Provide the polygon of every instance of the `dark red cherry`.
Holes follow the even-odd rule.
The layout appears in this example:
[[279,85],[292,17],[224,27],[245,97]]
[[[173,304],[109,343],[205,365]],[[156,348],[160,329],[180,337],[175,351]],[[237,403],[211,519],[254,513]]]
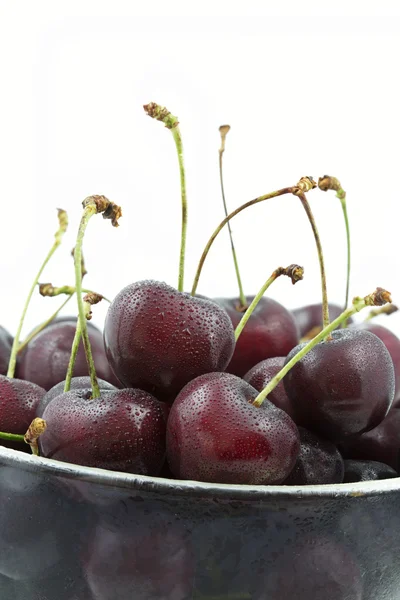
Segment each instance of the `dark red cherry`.
[[246,382],[236,376],[226,373],[211,373],[199,377],[188,384],[180,393],[172,406],[167,423],[167,456],[170,467],[175,476],[179,478],[211,482],[245,484],[270,484],[282,482],[289,474],[297,459],[299,451],[299,435],[296,425],[286,413],[266,400],[260,408],[255,407],[252,403],[259,393]]
[[166,284],[154,281],[143,281],[129,285],[118,294],[108,310],[104,331],[104,336],[107,355],[113,370],[119,379],[128,387],[137,387],[155,394],[157,398],[174,398],[184,385],[197,376],[208,372],[224,370],[232,355],[234,347],[234,332],[228,316],[224,310],[214,302],[179,292]]
[[[308,305],[292,310],[292,312],[298,328],[300,338],[306,337],[314,337],[322,328],[322,303],[315,303],[317,304]],[[329,303],[329,312],[330,320],[332,321],[338,317],[343,311],[343,307],[333,303]],[[348,323],[352,323],[352,318],[348,319]]]
[[357,329],[363,329],[375,334],[379,338],[380,338],[385,345],[392,359],[395,373],[395,396],[393,405],[400,401],[400,339],[395,334],[385,327],[371,322],[367,322],[357,325]]
[[[36,414],[37,417],[42,417],[44,410],[51,400],[64,392],[65,380],[53,386],[50,390],[48,390],[38,404]],[[83,397],[90,397],[92,388],[90,377],[88,376],[83,376],[81,377],[73,377],[71,380],[70,391],[76,390],[80,390]],[[115,390],[117,389],[114,385],[98,378],[98,382],[100,390]]]
[[[286,358],[284,357],[273,357],[260,362],[244,375],[243,379],[260,392],[262,391],[271,380],[281,369],[284,366]],[[274,404],[274,405],[283,410],[295,421],[295,411],[286,393],[283,382],[282,380],[268,396],[268,400]]]
[[[24,435],[36,414],[37,406],[45,393],[44,389],[33,383],[0,375],[0,428],[2,432]],[[19,450],[30,450],[26,444],[22,444],[0,440],[1,445]]]
[[397,472],[391,467],[381,462],[373,461],[351,460],[344,460],[344,465],[345,469],[343,482],[347,483],[364,481],[379,480],[398,477]]
[[158,475],[165,460],[165,418],[159,402],[148,393],[135,389],[127,389],[112,391],[102,390],[100,398],[90,399],[90,392],[86,394],[81,388],[58,396],[48,404],[43,413],[48,428],[39,438],[40,452],[42,456],[66,462],[100,468],[149,475]]
[[[22,352],[18,360],[17,369],[17,377],[36,383],[48,391],[58,383],[64,380],[67,372],[76,326],[74,322],[66,321],[48,326],[35,337]],[[116,382],[105,353],[102,333],[92,325],[89,329],[89,335],[94,360],[97,373],[100,378],[111,383]],[[74,368],[74,376],[88,376],[88,370],[83,345],[81,341]]]
[[[389,410],[394,397],[394,372],[392,360],[383,342],[369,331],[342,329],[332,332],[333,340],[319,343],[292,368],[284,378],[285,389],[302,424],[307,428],[320,434],[328,439],[337,440],[372,429],[382,421]],[[301,344],[288,353],[287,362],[305,345]]]
[[0,326],[0,375],[6,375],[13,342],[13,338],[4,327]]
[[400,470],[400,409],[394,407],[388,414],[382,422],[375,428],[360,435],[349,438],[340,444],[340,448],[342,455],[346,458],[376,461],[389,465],[397,471]]
[[284,481],[284,485],[303,485],[322,484],[343,483],[344,467],[343,460],[339,451],[335,445],[331,442],[323,439],[311,432],[299,426],[300,441],[301,443],[299,456],[293,469],[288,478]]
[[[268,358],[286,355],[299,341],[296,325],[292,314],[286,308],[276,301],[270,298],[263,297],[260,301],[249,319],[238,340],[231,360],[225,371],[242,377],[255,365],[261,361]],[[240,309],[240,303],[238,299],[232,298],[218,298],[213,299],[226,310],[235,329],[244,314]],[[249,305],[255,296],[247,296],[246,300]]]

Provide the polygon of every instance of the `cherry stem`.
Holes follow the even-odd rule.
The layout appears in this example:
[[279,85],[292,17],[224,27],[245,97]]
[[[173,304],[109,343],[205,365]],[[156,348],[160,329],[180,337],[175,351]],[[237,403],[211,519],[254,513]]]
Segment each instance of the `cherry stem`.
[[[100,397],[100,391],[95,368],[87,327],[84,303],[82,296],[83,291],[82,288],[82,244],[87,225],[91,217],[98,212],[96,204],[92,203],[88,197],[84,210],[79,227],[75,248],[74,256],[75,274],[75,286],[77,298],[79,317],[78,315],[79,326],[77,326],[77,332],[80,328],[90,377],[92,390],[92,399]],[[77,336],[76,332],[73,344],[75,344]],[[67,371],[70,372],[70,364]],[[77,344],[80,343],[78,338]]]
[[37,417],[31,423],[27,431],[24,436],[24,442],[28,444],[31,448],[32,454],[38,456],[39,454],[38,440],[40,436],[44,433],[47,427],[47,424],[45,420]]
[[312,228],[317,249],[320,271],[322,294],[322,312],[323,328],[326,328],[329,324],[330,320],[329,315],[329,310],[327,292],[326,276],[324,262],[322,247],[318,231],[314,217],[307,199],[303,191],[299,191],[296,195],[298,196],[305,210]]
[[55,242],[47,255],[40,269],[35,278],[27,296],[21,317],[13,343],[6,377],[13,378],[15,373],[17,355],[19,348],[19,341],[24,321],[29,304],[38,282],[45,267],[60,244],[61,244],[62,238],[68,227],[68,217],[66,211],[58,209],[59,228],[55,235]]
[[179,165],[180,176],[181,196],[182,223],[181,230],[181,241],[179,267],[178,286],[178,291],[184,292],[184,278],[185,256],[186,246],[187,224],[188,215],[187,214],[187,207],[186,184],[183,151],[183,147],[178,118],[170,113],[167,109],[153,102],[143,106],[146,113],[151,117],[163,122],[166,128],[170,129],[176,146]]
[[77,322],[75,333],[72,345],[70,358],[66,375],[64,389],[64,393],[68,392],[70,391],[71,381],[73,376],[73,372],[77,354],[79,349],[79,346],[81,338],[81,330],[80,319],[78,319]]
[[371,310],[370,312],[364,320],[364,322],[367,322],[378,316],[383,315],[389,316],[390,315],[398,311],[399,309],[396,305],[392,304],[388,304],[378,309]]
[[24,439],[24,435],[14,434],[2,432],[0,432],[0,439],[7,441],[24,443],[25,441]]
[[18,349],[18,354],[22,352],[22,351],[30,342],[33,339],[46,327],[56,318],[59,313],[71,299],[73,295],[70,295],[49,318],[34,329],[25,339],[20,345]]
[[[66,286],[68,285],[58,287],[54,287],[51,283],[43,283],[39,285],[39,291],[42,296],[47,297],[54,297],[59,295],[64,294],[71,296],[76,292],[76,288],[72,286]],[[82,288],[82,293],[101,295],[86,288]],[[109,299],[102,295],[101,296],[106,302],[111,303]]]
[[218,235],[225,225],[235,216],[247,208],[265,200],[267,200],[286,194],[294,193],[297,188],[295,186],[281,189],[259,197],[247,202],[236,209],[227,216],[217,227],[207,243],[200,259],[194,280],[191,292],[192,297],[196,294],[199,280],[203,266],[212,245]]
[[353,300],[352,306],[348,308],[302,348],[271,380],[268,384],[253,401],[254,405],[259,407],[273,390],[296,363],[302,359],[306,354],[320,342],[324,341],[343,321],[348,319],[357,312],[368,306],[379,306],[391,302],[391,297],[389,292],[381,288],[377,288],[373,293],[363,298],[356,296]]
[[[219,129],[221,137],[221,146],[219,150],[219,168],[221,192],[224,207],[225,217],[228,217],[227,205],[225,195],[223,177],[223,154],[225,150],[225,139],[230,129],[230,125],[222,125]],[[227,223],[231,246],[232,255],[235,269],[239,292],[239,296],[241,308],[246,308],[247,304],[243,289],[239,268],[236,252],[234,244],[232,231],[230,223]]]
[[292,264],[286,268],[280,267],[276,269],[263,285],[247,309],[235,330],[235,340],[237,341],[251,315],[266,291],[275,280],[282,275],[285,275],[291,278],[293,284],[302,279],[303,279],[304,269],[298,265]]

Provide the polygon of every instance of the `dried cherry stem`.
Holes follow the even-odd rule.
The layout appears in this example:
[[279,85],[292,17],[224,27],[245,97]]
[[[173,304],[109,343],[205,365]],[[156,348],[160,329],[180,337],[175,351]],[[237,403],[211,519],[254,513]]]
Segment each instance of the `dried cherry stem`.
[[247,309],[235,330],[235,340],[237,341],[251,315],[266,291],[275,280],[282,275],[290,277],[293,285],[303,279],[304,272],[304,268],[296,264],[292,264],[285,268],[278,267],[267,280],[261,288]]
[[[230,129],[230,125],[222,125],[219,129],[221,137],[221,146],[219,150],[219,168],[221,192],[225,215],[226,218],[228,215],[227,207],[224,188],[223,175],[223,154],[225,150],[225,142],[227,134]],[[236,252],[233,240],[233,236],[230,221],[227,224],[230,240],[233,260],[239,291],[239,295],[240,305],[239,310],[244,310],[247,308],[247,304],[243,289],[239,268]]]
[[39,455],[38,438],[43,434],[47,427],[47,424],[45,420],[41,418],[35,418],[30,425],[24,437],[24,442],[28,444],[31,448],[32,454],[37,456]]
[[118,226],[118,220],[122,214],[120,207],[111,202],[104,196],[90,196],[82,202],[84,209],[78,231],[74,254],[75,276],[75,286],[79,313],[78,317],[91,381],[92,393],[92,398],[96,398],[100,397],[100,391],[95,369],[87,327],[84,301],[82,297],[82,245],[85,232],[90,219],[94,214],[103,213],[103,218],[108,218],[112,220],[113,226]]
[[59,227],[55,235],[55,239],[54,243],[46,257],[35,278],[27,296],[18,327],[14,339],[11,351],[7,374],[7,377],[13,378],[15,373],[17,355],[19,348],[19,341],[24,321],[29,304],[37,284],[44,269],[58,247],[61,244],[62,238],[68,227],[68,217],[66,211],[58,208],[58,213]]
[[[312,228],[317,249],[320,271],[322,294],[322,318],[323,328],[327,327],[330,321],[329,314],[328,298],[327,293],[326,274],[325,270],[323,252],[318,230],[315,221],[312,211],[304,192],[314,188],[316,185],[312,178],[306,177],[299,181],[304,183],[304,189],[300,189],[295,195],[298,196],[304,208]],[[330,339],[330,334],[327,338]]]
[[[54,297],[63,294],[72,295],[76,292],[76,288],[72,286],[66,286],[68,285],[58,287],[54,287],[51,283],[40,283],[39,286],[39,292],[42,296],[47,297]],[[98,294],[86,288],[82,288],[82,292],[88,294]],[[102,295],[101,296],[106,302],[111,303],[109,299]]]
[[383,315],[389,316],[390,315],[398,311],[399,309],[396,305],[392,304],[388,304],[378,309],[374,309],[369,312],[364,321],[365,322],[367,322],[378,316]]
[[30,342],[33,339],[46,327],[56,318],[59,313],[71,299],[73,295],[70,295],[49,318],[34,329],[24,340],[19,346],[18,350],[18,354],[22,352],[22,351]]
[[256,406],[260,407],[267,397],[294,365],[298,362],[315,346],[320,342],[324,341],[326,337],[344,321],[348,319],[353,315],[368,306],[381,306],[392,301],[390,293],[382,288],[378,287],[373,293],[363,298],[357,297],[353,298],[352,306],[347,309],[310,341],[302,347],[297,354],[275,375],[264,389],[260,393],[252,403]]
[[170,113],[167,109],[153,102],[143,106],[147,115],[160,121],[171,131],[176,147],[178,159],[180,175],[181,197],[182,222],[181,229],[181,241],[179,265],[178,286],[178,291],[184,291],[184,278],[185,258],[187,227],[187,207],[186,184],[182,140],[180,131],[178,118]]

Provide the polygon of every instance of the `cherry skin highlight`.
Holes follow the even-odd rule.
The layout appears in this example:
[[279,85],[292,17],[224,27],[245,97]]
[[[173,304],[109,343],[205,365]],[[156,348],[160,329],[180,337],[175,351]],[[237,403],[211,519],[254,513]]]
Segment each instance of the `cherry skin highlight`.
[[[284,357],[273,357],[260,362],[251,369],[244,375],[243,379],[260,392],[262,391],[271,380],[281,369],[284,366],[286,358]],[[285,411],[297,424],[294,408],[286,393],[283,382],[281,381],[268,396],[268,400],[276,406]]]
[[4,327],[0,326],[0,375],[6,375],[7,373],[8,365],[10,357],[13,340],[12,336],[8,332]]
[[[69,321],[61,321],[45,328],[34,338],[22,352],[18,359],[17,368],[17,374],[19,378],[36,383],[46,390],[50,390],[55,385],[65,379],[70,357],[72,344],[75,335],[76,323]],[[117,382],[107,361],[101,332],[92,325],[89,329],[89,334],[96,370],[100,378],[114,384]],[[74,376],[88,376],[88,369],[82,341],[81,340],[74,368]]]
[[[270,298],[263,297],[254,310],[238,340],[231,361],[225,370],[238,376],[243,376],[255,365],[265,359],[278,356],[286,356],[292,348],[298,344],[299,339],[295,322],[293,316],[286,308],[276,301]],[[227,312],[235,329],[244,314],[240,309],[240,303],[238,299],[232,298],[215,298],[214,301],[222,306]],[[255,296],[247,296],[246,301],[249,305]]]
[[[346,329],[342,329],[332,332],[332,340],[319,343],[298,362],[293,367],[284,378],[285,389],[302,424],[307,428],[331,440],[339,440],[374,428],[382,421],[389,410],[394,397],[394,370],[391,358],[383,342],[370,332]],[[290,352],[286,360],[290,360],[305,344],[301,344]]]
[[47,429],[39,438],[40,454],[45,457],[76,464],[138,474],[157,475],[160,471],[165,459],[165,418],[159,402],[148,393],[134,389],[126,389],[113,391],[102,390],[100,398],[90,399],[90,394],[85,394],[81,388],[57,396],[49,403],[42,414],[47,423]]
[[266,400],[259,409],[251,403],[258,395],[257,391],[246,382],[236,376],[226,373],[211,373],[199,377],[189,383],[179,394],[171,408],[167,425],[167,459],[172,472],[177,478],[211,482],[245,484],[269,484],[280,483],[288,476],[296,461],[299,453],[299,435],[296,425],[286,413]]
[[107,314],[104,331],[104,338],[107,355],[113,371],[125,386],[145,389],[160,399],[173,399],[186,383],[204,373],[224,370],[232,355],[234,347],[234,333],[232,325],[226,312],[214,302],[182,293],[164,283],[153,281],[142,281],[128,286],[119,293],[110,306]]
[[344,474],[344,463],[339,451],[333,443],[323,439],[303,428],[299,426],[300,441],[301,443],[299,456],[293,469],[289,476],[283,483],[285,485],[304,485],[325,484],[342,483]]
[[397,472],[391,467],[383,463],[375,461],[345,460],[344,465],[345,469],[343,482],[347,483],[365,481],[380,480],[398,477]]
[[[14,434],[24,435],[35,416],[37,407],[45,393],[44,389],[33,383],[0,375],[0,421],[1,431]],[[24,450],[29,451],[29,446],[25,444],[0,440],[0,445],[19,450]]]

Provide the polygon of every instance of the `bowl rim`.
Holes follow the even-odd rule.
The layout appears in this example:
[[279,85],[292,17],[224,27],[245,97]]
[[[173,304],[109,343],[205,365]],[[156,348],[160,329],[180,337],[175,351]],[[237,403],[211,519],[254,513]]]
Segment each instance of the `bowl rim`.
[[281,500],[293,498],[332,498],[365,497],[400,492],[400,477],[383,480],[352,483],[310,485],[304,486],[219,484],[185,480],[177,480],[133,474],[78,465],[32,455],[0,446],[0,465],[12,467],[49,476],[53,475],[61,478],[72,479],[126,491],[149,492],[161,495],[186,496],[190,497],[197,496],[230,501],[235,500],[245,501],[264,500]]

